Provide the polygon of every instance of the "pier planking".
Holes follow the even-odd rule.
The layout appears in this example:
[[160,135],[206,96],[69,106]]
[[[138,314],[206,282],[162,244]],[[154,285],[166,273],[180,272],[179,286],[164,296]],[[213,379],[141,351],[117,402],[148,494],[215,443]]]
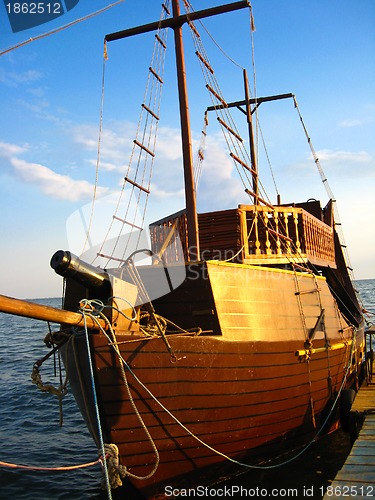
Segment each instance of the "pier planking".
[[361,413],[365,415],[365,419],[362,427],[349,455],[345,463],[335,478],[322,500],[328,500],[334,498],[354,497],[357,499],[367,499],[375,497],[375,383],[371,382],[361,387],[352,406],[351,411],[357,413]]

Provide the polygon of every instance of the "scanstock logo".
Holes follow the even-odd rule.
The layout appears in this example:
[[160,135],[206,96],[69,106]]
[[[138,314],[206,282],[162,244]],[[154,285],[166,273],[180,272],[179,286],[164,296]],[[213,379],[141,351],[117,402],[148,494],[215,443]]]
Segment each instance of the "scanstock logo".
[[57,0],[51,1],[47,0],[38,2],[27,0],[20,1],[8,0],[2,0],[6,9],[11,28],[14,33],[30,29],[58,18],[62,16],[67,12],[74,8],[79,2],[79,0]]

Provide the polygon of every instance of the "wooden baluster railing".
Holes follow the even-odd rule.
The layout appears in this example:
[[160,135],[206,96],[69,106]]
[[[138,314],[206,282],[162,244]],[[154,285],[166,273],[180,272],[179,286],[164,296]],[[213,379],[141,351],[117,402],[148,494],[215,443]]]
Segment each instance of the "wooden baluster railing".
[[284,220],[285,235],[287,239],[285,241],[285,253],[286,255],[290,255],[291,253],[291,240],[289,236],[288,216],[288,211],[285,210],[284,209],[282,213]]
[[268,255],[272,254],[268,228],[269,221],[268,216],[269,212],[265,209],[263,212],[263,221],[265,228],[266,239],[265,244],[265,253]]
[[295,228],[295,240],[294,244],[296,248],[295,253],[298,254],[300,253],[301,249],[301,245],[299,236],[298,221],[298,213],[299,212],[295,211],[293,213],[293,220]]
[[259,222],[258,212],[256,209],[254,212],[254,217],[255,237],[255,253],[256,255],[260,255],[262,253],[261,250],[261,245],[259,239],[259,235],[258,220]]
[[273,213],[274,221],[275,221],[276,241],[276,254],[278,255],[282,255],[281,244],[280,235],[279,237],[280,232],[279,227],[279,214],[277,210],[275,209]]

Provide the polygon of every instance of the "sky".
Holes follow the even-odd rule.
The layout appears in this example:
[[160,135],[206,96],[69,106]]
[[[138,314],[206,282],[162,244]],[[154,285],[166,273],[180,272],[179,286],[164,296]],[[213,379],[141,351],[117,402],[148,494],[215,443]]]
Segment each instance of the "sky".
[[[159,20],[161,2],[157,0],[125,0],[102,13],[45,37],[38,37],[112,4],[109,0],[80,0],[77,6],[56,20],[16,33],[12,32],[6,13],[4,2],[0,3],[0,280],[0,294],[22,298],[61,296],[62,280],[49,268],[50,257],[59,249],[76,251],[79,229],[74,224],[78,214],[89,212],[94,189],[100,122],[103,68],[103,38],[108,33]],[[254,0],[252,4],[256,30],[253,35],[257,96],[290,93],[295,94],[305,123],[320,162],[336,199],[351,263],[357,280],[375,278],[375,62],[375,2],[371,0]],[[103,174],[99,177],[97,195],[108,199],[119,187],[119,174],[127,163],[142,101],[154,40],[153,33],[108,43],[108,59],[106,63],[100,157]],[[328,199],[313,160],[292,99],[262,105],[259,109],[259,121],[273,171],[283,203],[318,198],[324,206]],[[151,192],[156,195],[149,205],[149,220],[154,220],[184,208],[183,181],[173,46],[170,32],[166,61],[158,138]],[[243,100],[242,67],[254,74],[249,14],[246,9],[204,20],[205,31],[199,26],[205,46],[227,101]],[[198,192],[199,211],[234,208],[241,203],[249,203],[215,126],[209,123],[207,153]],[[194,149],[200,144],[204,109],[210,104],[188,33],[184,27],[189,99]],[[271,200],[277,202],[266,155],[259,140],[259,171]],[[220,0],[196,0],[191,2],[196,11],[218,5]],[[32,38],[37,39],[20,47],[8,50]],[[254,81],[251,75],[251,93],[255,95]]]

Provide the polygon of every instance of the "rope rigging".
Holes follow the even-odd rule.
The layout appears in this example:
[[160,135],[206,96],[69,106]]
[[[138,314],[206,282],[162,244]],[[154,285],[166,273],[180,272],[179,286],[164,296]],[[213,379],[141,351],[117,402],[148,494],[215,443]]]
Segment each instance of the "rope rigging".
[[[134,379],[146,392],[184,431],[209,450],[229,461],[248,469],[266,470],[278,468],[292,462],[299,457],[309,449],[319,436],[329,420],[338,402],[351,368],[351,361],[355,346],[356,330],[354,327],[350,351],[345,369],[345,375],[338,391],[332,403],[330,410],[321,425],[316,431],[311,441],[295,455],[281,463],[268,465],[252,465],[236,460],[210,445],[195,434],[174,415],[150,390],[137,376],[121,354],[115,334],[109,324],[109,334],[102,328],[100,328],[101,333],[106,337],[109,346],[113,348],[119,360],[123,371],[123,382],[129,387],[125,372],[128,372]],[[132,474],[123,466],[118,466],[118,459],[115,455],[114,469],[114,473],[123,477]],[[129,388],[130,398],[136,409],[134,401]],[[150,477],[155,471],[153,470],[146,478]],[[83,314],[90,314],[83,309]]]
[[[201,37],[197,29],[194,21],[188,21],[196,51],[197,56],[210,98],[223,134],[228,150],[246,193],[248,188],[255,173],[250,156],[246,148],[245,143],[238,130],[235,122],[229,110],[213,68],[210,62]],[[277,195],[278,193],[275,177],[267,149],[260,126],[258,112],[258,105],[256,104],[252,112],[255,113],[256,121],[256,139],[254,155],[258,158],[259,140],[260,135]],[[204,157],[204,149],[206,134],[206,128],[208,123],[207,112],[205,112],[204,125],[200,146],[198,150],[195,166],[195,171],[196,185],[199,185],[199,181],[202,173],[202,164]],[[255,46],[253,34],[255,30],[255,26],[251,4],[248,1],[250,16],[251,48],[251,53],[254,93],[255,97],[257,92],[255,57]],[[237,68],[244,72],[243,66],[238,63],[230,56],[226,53],[201,21],[198,21],[213,42],[227,59]],[[258,178],[257,181],[262,191],[262,197],[271,203],[266,191],[261,182]],[[185,7],[188,15],[194,11],[189,0],[184,0]]]
[[[106,268],[112,260],[119,266],[124,262],[135,231],[138,231],[136,248],[140,240],[151,186],[151,178],[155,155],[156,137],[160,113],[160,105],[166,47],[167,29],[159,29],[155,36],[154,50],[149,69],[148,80],[129,163],[114,212],[101,246],[93,262],[102,257],[106,259]],[[189,25],[206,86],[231,157],[245,191],[250,194],[249,186],[255,174],[254,167],[246,147],[227,106],[214,71],[209,63],[207,54],[195,25],[189,18],[189,13],[194,12],[189,0],[184,0]],[[86,234],[86,246],[92,224],[98,182],[104,94],[104,75],[107,50],[105,45],[105,54],[103,68],[102,97],[95,187],[90,220]],[[198,150],[194,171],[196,186],[199,185],[202,169],[206,136],[207,114],[204,120],[201,144]],[[241,65],[228,56],[200,21],[200,24],[223,54],[238,68],[243,69]],[[256,78],[253,35],[251,35],[254,88],[256,94]],[[251,34],[255,29],[251,5],[248,1],[249,7]],[[169,14],[168,4],[162,7],[160,22]],[[259,129],[258,106],[255,106],[257,129]],[[263,199],[269,199],[260,181]],[[271,163],[267,153],[268,163],[275,184]],[[259,135],[257,132],[257,150]],[[126,239],[121,237],[126,235]]]
[[[169,14],[168,8],[169,0],[162,8],[159,23],[159,28],[155,34],[154,47],[149,69],[148,76],[136,132],[128,165],[113,215],[101,246],[96,257],[104,257],[107,261],[106,268],[111,261],[116,261],[118,266],[124,262],[133,234],[138,230],[138,236],[135,245],[138,245],[143,227],[149,195],[151,188],[151,178],[154,164],[157,133],[160,114],[164,69],[165,56],[167,44],[167,29],[160,28],[160,24]],[[124,246],[119,244],[123,242],[122,237],[126,229],[130,229]],[[105,248],[107,241],[112,245],[110,249]],[[109,242],[113,231],[114,233],[113,242]],[[115,225],[120,227],[116,230]]]
[[118,0],[101,9],[81,18],[75,20],[65,25],[58,28],[42,34],[24,41],[9,48],[0,52],[0,56],[4,55],[14,50],[24,46],[30,43],[47,37],[58,33],[75,25],[79,23],[90,19],[98,15],[103,13],[109,9],[116,6],[125,1],[126,0]]
[[352,280],[355,280],[354,275],[352,267],[351,267],[349,254],[345,242],[342,226],[340,219],[336,200],[330,187],[326,176],[320,163],[320,161],[313,145],[302,116],[296,99],[294,95],[294,104],[296,109],[304,131],[308,143],[316,166],[320,175],[323,184],[330,200],[332,200],[334,211],[334,220],[335,226],[344,255],[348,270]]

